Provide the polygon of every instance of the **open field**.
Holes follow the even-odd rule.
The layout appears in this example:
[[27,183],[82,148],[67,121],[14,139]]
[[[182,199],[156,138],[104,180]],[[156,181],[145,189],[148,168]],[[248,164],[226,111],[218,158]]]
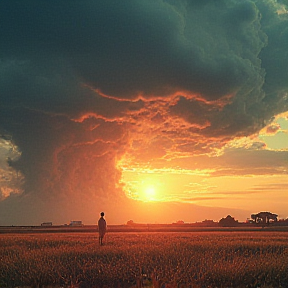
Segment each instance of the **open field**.
[[[238,232],[242,231],[250,232],[255,231],[253,232],[261,231],[288,232],[288,226],[282,226],[270,225],[263,228],[261,225],[240,225],[236,227],[220,227],[218,226],[208,227],[192,224],[182,224],[178,225],[168,224],[142,224],[138,225],[108,225],[109,232],[225,232]],[[72,232],[83,233],[81,232],[88,233],[92,232],[94,233],[98,231],[98,225],[69,226],[71,225],[54,225],[52,226],[0,226],[0,234],[13,233],[74,233]]]
[[260,231],[242,232],[209,231],[205,232],[143,232],[123,233],[109,232],[106,236],[104,247],[98,245],[97,233],[66,233],[0,234],[0,287],[96,287],[244,287],[288,287],[288,232],[272,232]]

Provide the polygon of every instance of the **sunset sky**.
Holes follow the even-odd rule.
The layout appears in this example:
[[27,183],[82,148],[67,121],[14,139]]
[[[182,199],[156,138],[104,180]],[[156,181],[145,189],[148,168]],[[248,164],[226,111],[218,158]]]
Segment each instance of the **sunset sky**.
[[50,1],[28,0],[1,0],[0,8],[0,225],[36,225],[49,221],[58,224],[68,223],[72,220],[82,220],[84,224],[95,224],[103,210],[109,224],[123,224],[130,220],[141,223],[170,223],[180,220],[192,222],[210,219],[217,221],[229,214],[240,221],[245,221],[253,213],[268,211],[278,214],[280,219],[288,216],[288,0],[108,0],[64,0]]

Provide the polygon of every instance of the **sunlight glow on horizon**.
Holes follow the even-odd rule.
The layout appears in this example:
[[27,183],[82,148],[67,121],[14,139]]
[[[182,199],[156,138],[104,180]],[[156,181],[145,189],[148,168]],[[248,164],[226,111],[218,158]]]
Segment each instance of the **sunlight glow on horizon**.
[[202,181],[203,177],[208,177],[214,170],[204,170],[202,171],[198,170],[176,169],[150,169],[144,168],[122,168],[122,182],[124,185],[124,190],[127,197],[135,200],[146,201],[158,201],[162,202],[171,201],[182,201],[181,196],[188,186],[191,181],[195,183]]
[[[182,174],[152,174],[146,175],[142,173],[138,174],[133,172],[123,171],[122,180],[125,185],[124,189],[128,198],[145,202],[175,202],[190,203],[208,207],[219,207],[235,209],[241,209],[253,211],[263,210],[279,212],[283,218],[287,217],[287,215],[282,215],[285,208],[288,204],[287,192],[288,186],[287,179],[287,175],[238,175],[216,176],[210,175],[194,177],[190,173]],[[144,183],[151,183],[147,186],[140,186]],[[274,198],[277,191],[277,199]]]
[[[220,168],[202,169],[199,161],[199,169],[189,169],[181,168],[181,161],[177,162],[180,166],[160,168],[153,168],[153,164],[149,163],[142,167],[140,163],[133,164],[126,154],[118,164],[118,168],[122,171],[122,175],[121,182],[126,195],[128,198],[145,202],[169,202],[190,203],[208,207],[218,207],[253,211],[264,210],[277,212],[282,217],[288,217],[285,213],[288,204],[287,191],[288,186],[287,179],[287,172],[283,170],[282,174],[275,174],[266,170],[263,166],[261,172],[251,166],[251,171],[247,170],[236,169],[231,171]],[[272,124],[277,122],[280,126],[279,130],[287,134],[287,113],[277,116],[275,116],[275,120],[271,122],[256,135],[249,137],[244,137],[233,140],[224,147],[217,156],[208,156],[212,160],[222,156],[229,151],[247,149],[247,151],[259,150],[274,150],[261,140],[261,135],[268,135],[267,137],[274,138],[275,143],[280,143],[277,137],[277,126],[274,134]],[[269,126],[272,130],[272,133],[268,134]],[[207,162],[206,168],[211,165]],[[278,196],[275,200],[275,192]],[[186,161],[184,156],[181,160]],[[280,166],[277,170],[281,170]]]
[[[182,157],[178,163],[178,166],[161,168],[154,168],[152,163],[145,163],[145,167],[141,167],[141,163],[134,163],[129,159],[129,155],[125,155],[118,163],[118,167],[122,172],[121,182],[125,193],[128,198],[145,202],[168,202],[191,203],[204,206],[215,207],[222,207],[240,209],[249,209],[253,211],[269,209],[280,210],[285,211],[285,205],[288,205],[288,200],[286,191],[288,187],[287,180],[287,171],[283,170],[281,174],[274,174],[273,170],[270,172],[263,167],[259,171],[251,165],[251,170],[243,170],[235,168],[227,171],[223,168],[215,166],[210,169],[205,169],[200,167],[210,167],[210,161],[203,166],[199,162],[199,169],[193,169],[181,168],[181,163],[190,157]],[[284,137],[288,137],[288,113],[283,113],[275,116],[275,119],[268,124],[258,134],[247,137],[238,138],[231,141],[216,153],[208,155],[211,160],[224,156],[227,152],[236,150],[259,151],[271,150],[280,151],[288,149],[287,143],[283,143],[283,138],[279,137],[279,132]],[[277,193],[277,199],[273,196]],[[165,163],[169,166],[169,161]],[[283,168],[278,167],[279,171]]]

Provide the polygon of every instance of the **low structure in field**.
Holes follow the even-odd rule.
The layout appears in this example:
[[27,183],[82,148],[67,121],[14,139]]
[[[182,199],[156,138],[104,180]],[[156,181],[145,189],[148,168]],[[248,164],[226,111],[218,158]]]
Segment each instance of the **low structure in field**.
[[41,226],[46,226],[44,227],[48,226],[52,226],[52,222],[45,222],[41,223]]
[[83,226],[83,225],[82,221],[70,221],[70,224],[68,225],[73,226]]

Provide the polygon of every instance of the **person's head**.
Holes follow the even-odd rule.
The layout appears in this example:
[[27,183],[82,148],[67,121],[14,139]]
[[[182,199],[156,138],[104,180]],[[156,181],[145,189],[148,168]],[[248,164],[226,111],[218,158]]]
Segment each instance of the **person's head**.
[[104,216],[104,212],[102,212],[100,214],[102,218]]

